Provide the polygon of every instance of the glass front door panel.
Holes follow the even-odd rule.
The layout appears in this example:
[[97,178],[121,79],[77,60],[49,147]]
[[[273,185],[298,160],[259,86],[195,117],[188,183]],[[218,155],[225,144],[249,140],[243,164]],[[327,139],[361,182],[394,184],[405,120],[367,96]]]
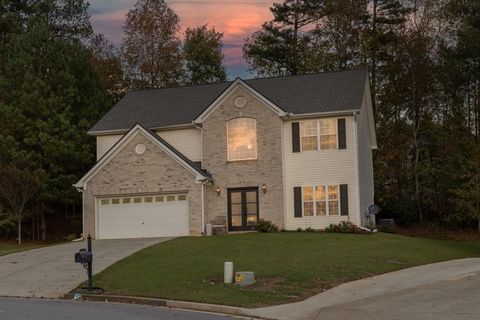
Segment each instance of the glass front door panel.
[[258,189],[249,188],[242,190],[238,189],[234,191],[229,191],[229,204],[230,230],[236,231],[245,230],[252,230],[257,223],[258,219]]

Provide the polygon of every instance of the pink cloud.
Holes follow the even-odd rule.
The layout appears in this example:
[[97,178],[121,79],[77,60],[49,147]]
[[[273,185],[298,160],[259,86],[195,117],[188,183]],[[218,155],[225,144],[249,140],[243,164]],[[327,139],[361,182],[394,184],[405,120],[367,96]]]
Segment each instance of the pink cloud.
[[[242,54],[242,47],[244,40],[254,32],[259,29],[264,22],[272,19],[269,9],[272,4],[273,0],[244,0],[238,1],[216,0],[167,0],[168,5],[176,12],[180,19],[181,33],[188,27],[194,27],[204,25],[214,26],[216,30],[224,34],[224,44],[225,64],[229,66],[245,64]],[[111,11],[104,13],[92,14],[91,21],[96,33],[102,33],[116,45],[120,45],[123,37],[123,31],[122,29],[128,9],[125,4],[121,9],[110,9]],[[133,0],[131,6],[133,8],[135,1]],[[95,6],[94,0],[91,7]]]

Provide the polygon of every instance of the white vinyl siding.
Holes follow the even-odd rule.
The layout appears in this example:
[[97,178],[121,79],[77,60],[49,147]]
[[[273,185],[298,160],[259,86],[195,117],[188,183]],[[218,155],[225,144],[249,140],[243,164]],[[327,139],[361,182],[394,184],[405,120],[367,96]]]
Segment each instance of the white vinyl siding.
[[183,129],[163,131],[157,131],[156,133],[158,134],[170,144],[188,158],[193,161],[202,161],[202,152],[201,133],[201,129],[195,128],[186,128],[188,129]]
[[[202,161],[201,132],[201,130],[196,128],[189,128],[187,129],[183,129],[163,131],[157,131],[156,133],[166,141],[192,161]],[[122,135],[104,135],[100,136],[97,136],[97,161],[117,142],[124,136]]]
[[97,144],[97,161],[117,143],[123,136],[124,135],[104,135],[100,136],[97,136],[96,140]]
[[[362,112],[357,116],[358,140],[358,147],[359,185],[362,187],[359,189],[360,203],[360,211],[362,214],[362,218],[366,216],[364,214],[368,212],[368,207],[372,204],[374,204],[374,190],[373,169],[372,148],[372,144],[370,140],[369,121],[367,114],[367,104],[365,100],[362,107]],[[369,221],[362,221],[362,224],[367,225]]]
[[[283,149],[285,150],[284,161],[285,185],[286,230],[294,230],[300,228],[304,229],[310,227],[316,229],[323,229],[333,223],[337,223],[348,219],[358,225],[360,221],[358,210],[356,172],[357,167],[355,153],[356,152],[354,140],[354,120],[353,116],[342,116],[346,121],[346,135],[347,145],[352,147],[345,149],[331,149],[303,152],[292,152],[292,122],[300,122],[302,121],[285,121],[284,126]],[[348,184],[348,190],[349,216],[333,215],[323,215],[318,212],[317,216],[306,216],[299,218],[294,218],[294,206],[293,187],[302,187],[329,186],[337,186],[341,184]],[[325,189],[325,206],[328,206],[328,191]],[[323,202],[321,202],[315,207],[315,211],[320,210]],[[339,201],[331,198],[332,206],[334,201]],[[320,193],[320,190],[313,191]]]

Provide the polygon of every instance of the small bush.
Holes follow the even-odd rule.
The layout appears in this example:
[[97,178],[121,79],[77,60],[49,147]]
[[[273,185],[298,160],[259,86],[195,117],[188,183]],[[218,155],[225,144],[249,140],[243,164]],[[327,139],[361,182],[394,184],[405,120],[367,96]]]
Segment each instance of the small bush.
[[316,232],[316,230],[310,227],[309,227],[304,230],[307,232]]
[[263,233],[278,232],[278,227],[270,221],[262,219],[260,219],[257,224],[256,226],[256,230],[259,232]]
[[298,232],[302,232],[303,231],[302,228],[297,228],[296,232],[297,231]]
[[369,233],[368,231],[361,229],[350,221],[343,221],[338,224],[331,224],[329,227],[325,228],[325,232],[332,233],[359,233],[357,234]]

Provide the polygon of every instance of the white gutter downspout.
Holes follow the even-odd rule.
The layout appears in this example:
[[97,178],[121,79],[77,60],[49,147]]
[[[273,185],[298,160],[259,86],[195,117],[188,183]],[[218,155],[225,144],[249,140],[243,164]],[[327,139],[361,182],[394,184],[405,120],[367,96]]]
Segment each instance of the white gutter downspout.
[[201,234],[204,235],[205,235],[205,204],[204,193],[204,189],[206,182],[205,180],[201,185],[201,220],[202,230]]
[[75,184],[73,186],[75,187],[77,191],[82,193],[82,234],[81,238],[82,240],[85,236],[85,229],[84,231],[85,226],[85,222],[84,207],[84,191],[86,190],[86,186],[84,185],[80,187]]
[[360,191],[359,168],[358,145],[358,136],[357,132],[358,126],[358,122],[356,116],[359,112],[353,112],[354,136],[354,147],[355,169],[356,191],[356,199],[358,219],[359,219],[358,224],[361,228],[364,224],[362,223],[363,217],[363,215],[361,207],[360,195]]

